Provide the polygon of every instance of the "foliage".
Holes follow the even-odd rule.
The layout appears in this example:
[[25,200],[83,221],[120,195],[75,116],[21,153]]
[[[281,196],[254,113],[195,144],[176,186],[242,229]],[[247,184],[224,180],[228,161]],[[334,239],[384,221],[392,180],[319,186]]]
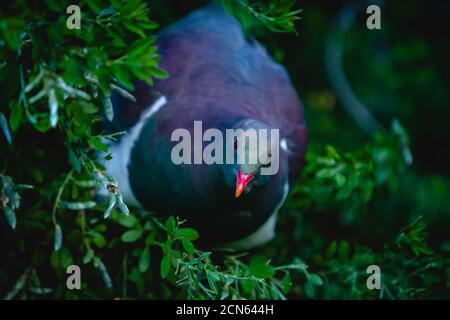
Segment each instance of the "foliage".
[[293,191],[289,206],[304,209],[315,206],[315,210],[323,210],[332,206],[339,206],[348,223],[354,219],[355,215],[364,211],[364,207],[372,198],[374,189],[387,185],[392,191],[397,188],[399,175],[412,163],[412,157],[408,145],[408,138],[404,130],[397,121],[393,121],[390,134],[377,133],[373,141],[361,149],[351,152],[339,152],[331,145],[326,146],[323,151],[311,150],[307,156],[307,164],[303,170],[303,176],[300,182]]
[[288,32],[297,33],[294,22],[300,19],[299,15],[302,11],[301,9],[295,10],[290,10],[295,4],[295,0],[265,1],[231,0],[222,0],[222,3],[227,11],[228,12],[233,15],[242,23],[245,28],[250,28],[255,24],[259,24],[274,32]]
[[[0,246],[2,253],[0,268],[0,296],[7,298],[118,298],[122,299],[145,298],[233,299],[338,298],[350,299],[375,298],[399,299],[418,298],[448,298],[450,269],[448,229],[436,231],[445,238],[428,241],[425,221],[429,212],[446,212],[449,185],[446,177],[423,177],[411,173],[412,158],[409,138],[398,121],[393,121],[389,131],[379,132],[362,146],[359,140],[345,138],[358,136],[358,131],[342,117],[332,121],[328,113],[334,111],[335,96],[328,90],[306,88],[305,100],[310,134],[312,140],[302,174],[280,216],[278,237],[270,244],[249,253],[206,252],[196,247],[197,232],[174,216],[164,221],[149,212],[126,207],[116,180],[106,174],[101,162],[109,159],[108,142],[123,133],[105,134],[100,121],[113,119],[114,115],[109,97],[113,90],[132,100],[133,81],[142,80],[151,85],[154,79],[171,76],[159,68],[155,36],[158,25],[148,18],[167,22],[160,14],[168,10],[165,3],[139,0],[126,1],[110,0],[81,1],[82,30],[68,30],[65,25],[68,1],[47,0],[41,5],[20,1],[7,4],[0,14],[0,81],[3,94],[0,98],[0,164],[4,166],[0,178]],[[224,6],[250,30],[260,24],[275,32],[295,32],[294,24],[302,10],[295,9],[295,1],[223,1]],[[74,263],[83,266],[82,291],[66,290],[66,267]],[[382,269],[382,290],[368,290],[365,284],[367,265],[378,264]],[[297,87],[305,88],[294,72],[303,59],[287,59],[285,63]],[[266,35],[266,45],[281,61],[284,56],[282,46]],[[314,6],[305,11],[318,27],[319,38],[324,22]],[[99,189],[107,192],[107,201],[103,204],[94,196]],[[391,79],[396,77],[384,70],[382,75]],[[318,57],[315,51],[306,63]],[[432,229],[440,223],[430,220]],[[326,148],[320,140],[327,139]],[[332,140],[340,132],[338,141]]]

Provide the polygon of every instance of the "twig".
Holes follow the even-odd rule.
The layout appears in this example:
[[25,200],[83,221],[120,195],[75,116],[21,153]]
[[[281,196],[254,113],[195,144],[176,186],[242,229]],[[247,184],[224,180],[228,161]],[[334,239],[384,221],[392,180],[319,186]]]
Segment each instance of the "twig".
[[57,209],[60,203],[62,194],[67,184],[71,179],[74,172],[74,168],[73,170],[72,168],[66,176],[58,191],[52,210],[52,220],[55,226],[57,225],[56,216]]
[[324,57],[326,70],[330,81],[343,107],[361,128],[369,135],[373,135],[375,131],[382,129],[381,125],[362,102],[358,98],[353,91],[345,73],[343,65],[343,40],[345,33],[354,22],[356,15],[356,8],[354,4],[349,4],[343,8],[337,19],[337,31],[332,32],[327,38],[325,46],[325,50]]

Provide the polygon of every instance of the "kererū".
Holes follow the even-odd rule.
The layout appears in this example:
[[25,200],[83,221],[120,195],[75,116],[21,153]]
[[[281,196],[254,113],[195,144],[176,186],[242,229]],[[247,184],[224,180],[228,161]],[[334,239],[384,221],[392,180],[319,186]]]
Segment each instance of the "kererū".
[[[118,95],[112,97],[115,115],[109,129],[128,132],[110,147],[113,158],[105,163],[108,174],[113,175],[118,181],[120,190],[126,203],[165,215],[175,215],[187,220],[187,224],[200,232],[200,242],[210,247],[223,246],[244,250],[263,244],[273,238],[277,212],[286,199],[289,189],[298,175],[305,154],[307,139],[302,105],[285,69],[274,61],[257,41],[245,37],[238,22],[218,5],[211,5],[195,11],[161,32],[157,39],[158,51],[161,56],[160,67],[170,73],[167,80],[157,80],[153,86],[137,81],[133,94],[138,102],[132,102]],[[260,170],[272,162],[270,150],[266,149],[267,158],[255,162],[199,164],[174,163],[172,156],[173,147],[179,142],[172,140],[173,131],[183,128],[193,135],[195,121],[201,121],[203,131],[214,128],[225,134],[227,129],[254,129],[257,133],[274,129],[279,129],[278,171],[274,175],[261,175]],[[245,140],[235,136],[234,147],[244,144],[243,150],[248,159],[257,151]],[[202,148],[209,143],[203,140]]]

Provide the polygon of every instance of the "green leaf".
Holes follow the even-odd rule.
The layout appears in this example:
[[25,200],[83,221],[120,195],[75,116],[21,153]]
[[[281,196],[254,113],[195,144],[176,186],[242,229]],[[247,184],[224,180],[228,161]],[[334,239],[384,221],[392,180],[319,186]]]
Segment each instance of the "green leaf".
[[195,248],[191,241],[186,239],[183,239],[181,240],[183,247],[189,255],[193,255],[195,251]]
[[125,203],[123,201],[122,194],[118,193],[117,195],[117,199],[119,210],[125,215],[129,215],[129,210]]
[[11,144],[12,140],[11,132],[10,132],[9,128],[8,123],[3,113],[0,112],[0,127],[2,130],[6,140],[9,143],[7,144]]
[[129,243],[134,242],[140,239],[142,235],[142,231],[140,230],[130,230],[121,235],[121,239],[124,243],[125,242]]
[[93,231],[89,231],[89,234],[92,238],[92,240],[94,243],[98,248],[102,248],[105,247],[106,243],[107,243],[105,238],[101,233]]
[[108,207],[105,211],[103,216],[104,216],[105,219],[108,218],[112,211],[115,205],[116,201],[116,195],[112,193],[111,192],[108,196]]
[[154,231],[150,233],[147,237],[145,241],[146,245],[151,245],[155,242],[156,238],[156,232]]
[[85,255],[83,259],[83,263],[86,264],[90,262],[91,262],[95,255],[94,256],[94,251],[92,250],[88,250]]
[[33,185],[23,184],[18,184],[16,185],[15,185],[14,189],[16,190],[20,190],[33,189],[34,187]]
[[59,251],[53,251],[50,259],[51,265],[53,268],[58,269],[63,268],[61,269],[66,269],[69,265],[73,264],[73,259],[71,254],[69,250],[65,247],[61,247]]
[[146,29],[150,30],[155,29],[159,27],[158,23],[157,23],[153,21],[148,20],[146,21],[140,21],[136,23],[139,26],[144,29]]
[[272,283],[272,285],[270,287],[270,291],[272,298],[277,300],[281,299],[286,300],[286,298],[282,292],[280,290],[275,284],[276,283]]
[[271,266],[270,266],[268,261],[266,257],[262,256],[256,256],[256,257],[252,259],[250,264],[249,266],[249,270],[252,275],[259,278],[268,278],[272,277],[275,273],[275,269]]
[[112,281],[110,277],[109,273],[106,267],[103,262],[99,259],[96,259],[94,263],[99,270],[100,270],[102,274],[102,278],[106,287],[108,288],[112,288]]
[[333,177],[336,173],[336,169],[332,168],[334,169],[329,168],[325,168],[320,170],[316,173],[316,177],[319,178],[329,178]]
[[150,263],[150,251],[148,247],[145,247],[142,251],[140,256],[139,263],[139,271],[142,273],[146,272],[148,270]]
[[104,96],[102,99],[102,103],[104,108],[105,114],[106,116],[109,121],[113,121],[114,116],[113,107],[110,96]]
[[89,139],[88,137],[88,142],[91,147],[96,150],[98,150],[104,153],[107,153],[108,151],[108,146],[97,138],[98,137],[90,137]]
[[132,32],[138,35],[143,38],[145,38],[145,32],[133,22],[132,22],[128,20],[124,20],[123,23],[126,28]]
[[292,281],[290,276],[289,273],[286,273],[282,280],[282,286],[284,294],[287,294],[289,292],[292,285]]
[[119,216],[118,217],[117,222],[121,225],[127,228],[132,228],[136,226],[139,222],[137,218],[135,216],[131,215],[126,216],[122,215],[121,215]]
[[151,221],[147,221],[144,226],[144,229],[145,231],[149,231],[153,229],[154,227],[153,228],[153,223]]
[[69,160],[74,169],[78,172],[82,171],[81,170],[81,163],[80,159],[75,153],[73,149],[69,146],[68,149],[68,154]]
[[89,209],[94,207],[97,205],[96,202],[92,201],[78,202],[67,202],[63,201],[60,203],[60,207],[66,209],[72,210],[76,210]]
[[167,278],[167,277],[169,273],[171,264],[170,257],[167,255],[166,255],[162,258],[161,262],[160,269],[161,278],[163,279]]
[[217,287],[215,283],[215,279],[208,274],[210,273],[207,273],[207,279],[209,286],[214,293],[217,293]]
[[168,218],[166,222],[167,233],[171,235],[172,234],[174,233],[176,226],[176,222],[174,217],[172,216]]
[[346,181],[346,177],[340,173],[337,173],[335,177],[336,185],[336,186],[338,189],[345,185]]
[[54,242],[54,251],[58,251],[61,248],[63,235],[62,234],[62,230],[59,224],[57,224],[55,225]]
[[119,83],[129,90],[133,90],[134,88],[130,75],[127,69],[127,68],[122,65],[113,65],[111,68],[112,73],[113,71],[114,76]]
[[[115,13],[116,13],[116,9],[112,6],[110,6],[103,9],[98,13],[98,17],[100,18],[112,15]],[[88,2],[89,4],[87,5],[91,6],[90,2]],[[99,10],[100,10],[100,8],[96,9]]]
[[249,279],[244,279],[241,283],[241,285],[245,293],[250,294],[252,291],[254,287],[254,281]]
[[322,281],[321,277],[315,274],[309,274],[308,277],[308,281],[314,286],[321,286],[323,285],[323,281]]
[[152,76],[159,79],[167,79],[169,76],[168,72],[166,72],[166,71],[156,67],[152,67],[151,70]]
[[18,101],[14,100],[10,105],[11,112],[10,116],[9,121],[11,128],[11,129],[14,133],[18,128],[19,127],[22,116],[22,108]]
[[344,240],[343,239],[340,243],[339,248],[339,257],[341,261],[347,261],[349,258],[349,250],[350,250],[348,242]]
[[50,123],[51,127],[55,128],[58,122],[58,107],[59,109],[58,101],[56,95],[55,89],[51,88],[48,93],[48,103],[50,111]]
[[4,212],[4,213],[8,223],[12,229],[15,229],[16,225],[16,216],[14,212],[10,207],[6,206],[3,208]]
[[187,238],[187,239],[192,241],[198,239],[199,235],[197,231],[191,228],[181,228],[176,232],[176,236],[178,237],[182,237]]
[[327,249],[326,256],[327,258],[331,258],[332,257],[336,254],[337,250],[337,242],[335,241],[333,241],[329,246]]

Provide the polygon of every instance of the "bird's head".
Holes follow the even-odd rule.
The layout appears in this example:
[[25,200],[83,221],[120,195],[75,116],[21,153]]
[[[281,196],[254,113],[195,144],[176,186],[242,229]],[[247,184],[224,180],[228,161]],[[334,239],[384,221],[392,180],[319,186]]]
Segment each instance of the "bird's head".
[[[249,192],[252,188],[262,185],[269,181],[271,176],[277,173],[278,169],[279,141],[279,134],[273,132],[274,130],[266,123],[256,120],[247,119],[239,122],[234,128],[233,152],[234,156],[233,174],[235,177],[235,197],[239,198],[245,193]],[[231,152],[229,148],[226,152]]]

